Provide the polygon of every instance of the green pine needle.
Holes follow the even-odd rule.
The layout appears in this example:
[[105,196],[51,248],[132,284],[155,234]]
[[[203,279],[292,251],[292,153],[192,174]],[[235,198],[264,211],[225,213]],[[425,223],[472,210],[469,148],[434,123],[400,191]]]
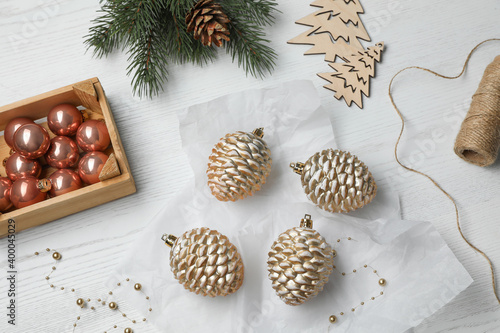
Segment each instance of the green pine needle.
[[[127,52],[129,64],[127,68],[127,74],[132,77],[133,92],[139,96],[153,97],[161,93],[168,78],[168,64],[177,64],[190,63],[203,65],[213,61],[217,55],[217,48],[205,46],[186,32],[185,16],[196,3],[195,0],[110,0],[102,2],[100,16],[94,20],[84,43],[88,49],[93,49],[93,55],[98,58],[104,57],[119,48]],[[230,20],[230,41],[223,44],[226,50],[246,73],[261,78],[272,72],[277,56],[265,36],[264,28],[274,23],[274,14],[278,12],[276,3],[271,0],[220,0],[219,3]]]

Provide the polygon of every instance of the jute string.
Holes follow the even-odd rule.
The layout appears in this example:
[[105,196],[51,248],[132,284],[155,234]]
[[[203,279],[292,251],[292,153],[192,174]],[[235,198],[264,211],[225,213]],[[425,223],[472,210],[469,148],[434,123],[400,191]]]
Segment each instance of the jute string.
[[[500,41],[500,38],[492,38],[484,41],[475,46],[468,55],[461,71],[457,76],[446,76],[429,69],[417,66],[406,67],[395,74],[392,78],[389,85],[388,93],[392,104],[401,120],[402,123],[400,132],[394,148],[395,159],[400,166],[412,172],[422,175],[432,182],[453,204],[455,211],[457,228],[464,241],[473,249],[483,256],[489,264],[491,273],[491,280],[494,294],[499,304],[500,300],[496,289],[495,276],[493,264],[486,254],[471,243],[465,236],[462,231],[460,222],[458,206],[456,202],[451,195],[447,192],[431,177],[424,173],[407,166],[400,161],[398,155],[398,148],[405,126],[405,121],[401,112],[396,105],[392,95],[392,85],[395,78],[405,71],[412,69],[422,70],[444,79],[456,79],[462,76],[473,53],[483,44],[492,41]],[[491,115],[493,106],[497,105],[497,113],[500,107],[500,101],[492,102],[494,101],[486,102],[482,101],[481,104],[488,103],[488,108],[484,112]],[[478,117],[478,111],[476,111],[470,116],[470,110],[467,116],[470,120],[465,125],[466,127],[465,132],[469,126],[473,126],[474,121],[472,117]],[[500,88],[500,77],[495,78],[488,78],[486,82],[496,82],[497,86],[497,92]],[[498,58],[494,60],[495,67],[490,70],[493,72],[498,71]],[[487,92],[490,90],[486,90],[480,94]],[[477,90],[481,92],[481,88]],[[480,139],[476,139],[478,143]]]

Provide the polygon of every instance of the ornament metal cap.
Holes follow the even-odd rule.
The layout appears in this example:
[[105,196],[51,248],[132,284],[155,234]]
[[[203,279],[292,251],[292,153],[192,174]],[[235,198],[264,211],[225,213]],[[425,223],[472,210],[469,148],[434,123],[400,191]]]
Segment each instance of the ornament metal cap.
[[307,228],[312,229],[313,225],[313,220],[311,219],[311,215],[307,214],[306,213],[303,219],[301,219],[300,226],[302,228]]
[[302,174],[304,167],[304,163],[300,162],[296,162],[298,163],[290,163],[290,168],[292,168],[294,172],[300,175]]
[[177,239],[177,237],[173,235],[167,234],[163,234],[161,238],[165,243],[167,245],[170,247],[173,247],[174,244]]
[[256,136],[262,139],[264,135],[264,128],[262,127],[255,129],[252,133]]
[[42,192],[47,192],[52,188],[52,184],[49,179],[45,178],[40,180],[39,180],[37,184],[38,189]]

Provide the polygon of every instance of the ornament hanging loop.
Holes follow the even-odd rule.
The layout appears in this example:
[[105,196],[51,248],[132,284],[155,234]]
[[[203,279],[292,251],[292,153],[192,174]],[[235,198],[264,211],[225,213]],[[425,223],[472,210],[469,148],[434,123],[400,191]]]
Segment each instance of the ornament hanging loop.
[[167,234],[163,234],[161,238],[165,243],[167,245],[170,247],[173,247],[174,244],[177,239],[177,237],[173,235]]
[[307,228],[312,229],[313,225],[313,220],[311,219],[311,215],[307,214],[306,213],[303,219],[301,219],[300,226],[302,228]]
[[264,136],[264,129],[265,128],[261,127],[256,129],[251,133],[258,137],[262,139]]
[[290,168],[292,168],[294,172],[300,175],[301,175],[304,169],[304,163],[300,162],[296,162],[298,163],[290,163]]

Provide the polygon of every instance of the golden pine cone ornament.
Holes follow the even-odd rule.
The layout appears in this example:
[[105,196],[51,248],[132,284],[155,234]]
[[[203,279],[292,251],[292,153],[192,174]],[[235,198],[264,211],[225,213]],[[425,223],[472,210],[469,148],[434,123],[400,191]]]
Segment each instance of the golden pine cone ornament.
[[218,47],[222,46],[222,40],[230,41],[229,32],[227,25],[230,21],[226,14],[222,10],[221,5],[210,0],[199,0],[186,16],[185,20],[187,27],[187,32],[189,33],[193,32],[193,36],[197,40],[201,38],[201,43],[206,46],[211,46],[212,43]]
[[215,145],[209,158],[207,173],[209,186],[213,195],[220,201],[235,201],[252,195],[261,188],[270,172],[272,163],[271,154],[266,142],[262,138],[264,134],[263,128],[258,128],[251,133],[238,131],[238,132],[228,134],[224,137]]
[[226,296],[236,291],[241,287],[244,277],[244,268],[242,258],[236,247],[229,241],[227,237],[221,234],[217,231],[206,228],[196,228],[186,232],[179,238],[172,235],[163,234],[162,240],[171,247],[170,258],[170,266],[175,278],[188,290],[194,293],[212,297],[219,296]]
[[336,213],[348,213],[364,206],[372,201],[376,194],[377,190],[377,186],[374,179],[367,166],[354,155],[348,152],[339,150],[327,149],[321,152],[317,152],[304,163],[299,162],[290,164],[290,167],[297,173],[301,175],[301,180],[303,188],[308,198],[317,206],[329,212]]
[[300,305],[317,295],[328,281],[333,268],[333,261],[334,255],[331,247],[326,241],[316,230],[312,229],[312,221],[310,215],[306,215],[301,221],[300,227],[296,227],[288,230],[281,234],[273,244],[269,253],[268,264],[269,277],[272,282],[272,286],[282,301],[289,305]]

